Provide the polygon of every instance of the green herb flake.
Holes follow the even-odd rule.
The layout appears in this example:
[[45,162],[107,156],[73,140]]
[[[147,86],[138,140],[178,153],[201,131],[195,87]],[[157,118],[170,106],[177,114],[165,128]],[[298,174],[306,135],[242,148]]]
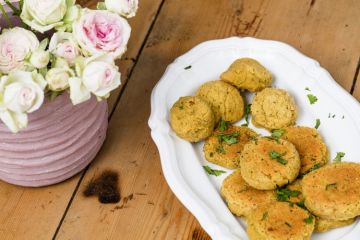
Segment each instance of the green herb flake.
[[223,174],[224,173],[226,173],[226,171],[213,169],[211,167],[207,166],[203,166],[204,170],[210,175],[219,176]]
[[240,136],[240,132],[236,131],[236,132],[228,134],[221,134],[217,135],[219,142],[220,143],[224,142],[229,145],[231,145],[239,142],[239,141],[238,137]]
[[318,98],[314,95],[312,94],[308,94],[307,96],[309,100],[310,104],[315,104],[318,100]]
[[231,122],[227,121],[221,120],[218,126],[218,129],[222,132],[226,131],[227,130],[228,130],[230,123]]
[[278,189],[276,190],[277,200],[280,201],[288,201],[290,197],[296,197],[300,195],[301,193],[300,191],[294,190],[294,191],[287,188],[280,188],[282,189]]
[[307,91],[311,91],[309,87],[306,87],[305,90]]
[[331,184],[327,184],[326,186],[326,190],[330,190],[337,189],[337,183],[333,183]]
[[245,108],[245,119],[246,123],[242,124],[242,126],[246,126],[246,128],[249,124],[249,118],[251,111],[251,104],[247,104]]
[[271,131],[271,137],[277,139],[281,138],[285,132],[285,130],[283,129],[275,129]]
[[345,116],[343,114],[342,119],[345,119]]
[[223,154],[225,154],[226,153],[223,146],[219,146],[216,148],[216,152]]
[[184,109],[184,106],[179,106],[179,109],[182,110]]
[[337,152],[335,159],[332,161],[335,163],[341,162],[342,158],[346,155],[345,154],[344,152]]
[[257,146],[258,143],[258,138],[255,136],[251,136],[250,139],[252,141],[254,141]]
[[300,180],[302,178],[307,174],[320,168],[321,166],[321,164],[317,163],[315,164],[307,171],[299,176]]
[[304,222],[308,224],[314,223],[313,222],[314,217],[311,215],[309,215],[309,217],[304,219]]
[[302,200],[298,202],[297,201],[296,205],[304,209],[306,209],[304,202],[304,200]]
[[332,118],[335,118],[336,115],[334,114],[333,113]]
[[262,216],[261,222],[262,221],[267,220],[268,216],[268,212],[264,212]]
[[286,154],[281,154],[275,151],[270,151],[269,154],[270,157],[278,162],[283,165],[285,165],[289,162],[281,157],[284,155]]
[[318,129],[321,123],[320,119],[316,119],[315,129]]
[[186,67],[183,69],[187,70],[192,68],[192,66],[190,65]]

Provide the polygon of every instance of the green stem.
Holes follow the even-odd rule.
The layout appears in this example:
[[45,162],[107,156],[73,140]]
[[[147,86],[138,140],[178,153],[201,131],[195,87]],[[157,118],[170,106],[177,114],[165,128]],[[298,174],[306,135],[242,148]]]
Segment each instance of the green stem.
[[12,28],[13,26],[13,25],[9,17],[4,8],[2,4],[0,4],[0,10],[4,18],[8,25],[8,27]]
[[15,15],[19,15],[20,14],[20,10],[13,5],[9,0],[5,0],[6,4],[11,8],[14,14]]

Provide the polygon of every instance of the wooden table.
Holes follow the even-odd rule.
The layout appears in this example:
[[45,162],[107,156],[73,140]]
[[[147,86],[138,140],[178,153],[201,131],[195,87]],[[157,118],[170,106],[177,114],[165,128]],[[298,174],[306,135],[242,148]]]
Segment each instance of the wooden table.
[[[69,180],[57,185],[43,188],[23,188],[0,182],[0,239],[67,239],[76,240],[105,239],[142,240],[157,239],[209,239],[196,220],[174,196],[164,179],[156,147],[152,141],[147,123],[150,112],[149,102],[151,90],[162,75],[167,65],[177,57],[203,41],[234,36],[254,36],[259,38],[278,40],[290,44],[305,54],[317,60],[329,71],[339,84],[360,100],[360,82],[359,78],[360,56],[360,0],[155,0],[141,0],[138,16],[130,20],[133,30],[127,54],[119,63],[123,76],[122,88],[113,94],[109,102],[110,109],[108,138],[96,159],[86,170]],[[106,169],[119,171],[122,200],[119,204],[101,205],[96,198],[84,198],[82,193],[87,183]],[[97,1],[81,0],[80,4],[95,7]]]

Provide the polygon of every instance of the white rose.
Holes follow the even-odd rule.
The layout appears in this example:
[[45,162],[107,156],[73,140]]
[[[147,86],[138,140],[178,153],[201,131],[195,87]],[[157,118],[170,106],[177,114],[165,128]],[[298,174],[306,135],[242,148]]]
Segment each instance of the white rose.
[[131,33],[131,28],[126,19],[123,18],[109,11],[101,10],[94,10],[84,9],[81,16],[73,25],[73,33],[76,40],[86,56],[91,56],[101,54],[110,54],[114,58],[120,58],[127,48],[127,44]]
[[63,32],[58,32],[54,34],[53,35],[50,41],[49,47],[49,51],[56,56],[65,59],[70,65],[74,65],[75,60],[80,54],[79,48],[76,42],[76,41],[71,33]]
[[105,4],[106,8],[107,9],[111,11],[121,15],[128,18],[135,16],[138,8],[138,0],[105,0]]
[[43,68],[47,66],[50,60],[50,55],[48,51],[43,51],[45,50],[37,49],[39,50],[35,50],[31,55],[30,60],[30,64],[34,66],[34,67],[39,69]]
[[66,90],[69,86],[69,78],[74,76],[74,72],[69,68],[64,67],[58,68],[53,68],[48,71],[45,78],[48,84],[48,88],[53,91],[61,91]]
[[25,69],[25,65],[26,59],[30,56],[31,52],[35,51],[39,46],[39,42],[34,33],[19,27],[17,27],[4,31],[0,36],[0,72],[4,73],[8,73],[13,70],[19,69],[21,70]]
[[108,55],[99,55],[101,56],[96,56],[86,60],[85,65],[82,76],[83,82],[85,86],[90,92],[99,97],[108,97],[109,93],[113,90],[117,88],[121,83],[120,79],[121,75],[118,68],[115,64],[113,59]]
[[41,78],[40,74],[28,72],[18,70],[11,73],[7,76],[2,76],[0,83],[0,95],[2,96],[0,100],[0,117],[3,122],[9,127],[11,131],[18,132],[22,128],[27,127],[27,118],[26,113],[30,113],[35,111],[40,108],[44,100],[44,93],[43,89],[37,82],[37,78]]
[[73,78],[69,79],[70,91],[70,96],[73,104],[77,104],[85,101],[89,99],[91,93],[98,97],[98,99],[107,98],[109,97],[111,91],[117,88],[121,83],[120,79],[121,75],[111,56],[103,54],[86,59],[82,71],[82,76],[78,78]]
[[64,27],[66,24],[76,19],[78,12],[78,7],[74,5],[76,0],[24,0],[22,11],[20,16],[24,23],[36,30],[42,33],[51,29]]

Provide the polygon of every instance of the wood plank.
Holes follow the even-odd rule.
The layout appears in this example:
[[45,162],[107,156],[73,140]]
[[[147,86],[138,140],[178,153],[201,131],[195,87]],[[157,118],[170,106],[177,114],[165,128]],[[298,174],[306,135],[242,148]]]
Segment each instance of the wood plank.
[[[60,184],[54,186],[39,188],[27,188],[17,187],[0,181],[0,239],[51,239],[54,234],[77,185],[81,174],[79,174],[73,178]],[[123,60],[119,61],[120,68],[123,74],[123,84],[126,80],[127,76],[134,64],[146,35],[153,21],[161,1],[147,0],[142,0],[142,4],[143,8],[139,11],[137,17],[130,20],[133,31],[128,51],[124,56]],[[110,109],[114,107],[119,90],[114,93],[109,101]],[[90,7],[94,7],[97,1],[93,0],[91,1],[81,1]]]
[[[224,1],[212,0],[203,1],[183,0],[166,0],[143,52],[135,68],[128,85],[111,121],[108,139],[100,156],[87,172],[61,227],[57,239],[120,239],[156,239],[209,239],[201,231],[198,223],[173,195],[166,184],[161,171],[157,150],[150,138],[147,122],[150,111],[149,101],[151,90],[159,79],[170,62],[197,44],[208,39],[221,38],[235,35],[248,36],[281,40],[291,44],[303,52],[319,60],[345,88],[350,89],[352,76],[349,72],[355,63],[353,52],[357,52],[360,33],[356,21],[360,4],[357,0],[338,1],[316,0],[318,1],[274,0],[270,1],[252,0],[241,1],[235,0]],[[96,198],[86,199],[82,194],[87,183],[106,169],[112,169],[120,173],[120,187],[123,198],[133,194],[132,200],[114,205],[101,205]]]

